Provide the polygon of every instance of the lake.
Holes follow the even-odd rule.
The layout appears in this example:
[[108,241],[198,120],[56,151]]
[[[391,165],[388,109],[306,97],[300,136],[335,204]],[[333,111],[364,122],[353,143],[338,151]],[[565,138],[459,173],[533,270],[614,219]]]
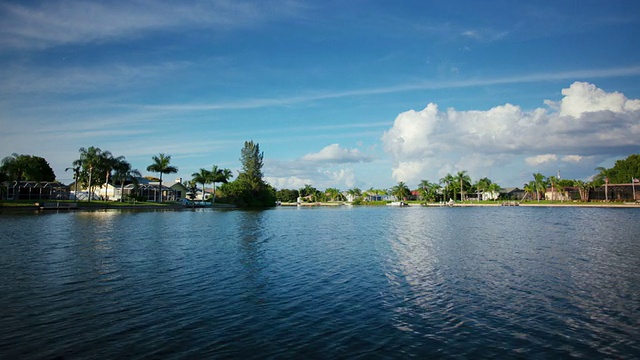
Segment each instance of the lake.
[[258,211],[196,209],[187,211],[136,211],[116,210],[39,213],[1,213],[0,222],[0,359],[199,358],[497,358],[639,358],[640,350],[640,209],[520,207],[448,208],[334,207],[289,208]]

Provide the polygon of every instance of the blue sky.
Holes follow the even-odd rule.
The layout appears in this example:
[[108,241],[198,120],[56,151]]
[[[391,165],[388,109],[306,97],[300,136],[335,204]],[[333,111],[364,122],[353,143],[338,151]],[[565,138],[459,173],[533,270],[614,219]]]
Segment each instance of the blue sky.
[[166,177],[190,179],[193,172],[215,165],[238,172],[241,147],[247,139],[258,142],[265,155],[264,177],[277,188],[299,188],[308,183],[318,188],[388,188],[403,180],[413,189],[423,179],[435,182],[448,173],[466,170],[474,180],[486,176],[502,186],[522,186],[536,171],[550,176],[560,171],[563,178],[589,179],[597,166],[611,167],[614,161],[640,151],[640,10],[638,1],[338,1],[212,1],[170,2],[140,1],[3,1],[0,10],[0,157],[15,153],[45,156],[62,182],[70,182],[72,175],[64,171],[78,156],[78,148],[94,146],[125,157],[144,174],[153,154],[169,154],[180,173]]

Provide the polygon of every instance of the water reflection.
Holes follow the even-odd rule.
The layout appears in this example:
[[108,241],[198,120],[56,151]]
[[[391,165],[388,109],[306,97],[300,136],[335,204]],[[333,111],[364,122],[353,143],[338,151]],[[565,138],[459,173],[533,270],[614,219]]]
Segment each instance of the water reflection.
[[302,356],[333,358],[527,357],[540,358],[589,357],[638,358],[639,323],[640,243],[634,240],[640,228],[633,210],[609,214],[600,210],[502,208],[487,209],[436,208],[282,209],[256,212],[226,211],[60,213],[43,216],[0,218],[0,294],[0,307],[6,310],[0,320],[0,353],[6,358],[45,358],[139,357],[294,358]]

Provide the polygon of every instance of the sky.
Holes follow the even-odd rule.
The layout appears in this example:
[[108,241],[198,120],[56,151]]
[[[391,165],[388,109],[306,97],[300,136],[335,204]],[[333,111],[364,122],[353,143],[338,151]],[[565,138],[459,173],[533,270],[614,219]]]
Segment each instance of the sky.
[[0,158],[16,153],[45,157],[62,183],[72,182],[71,163],[79,157],[79,148],[94,146],[124,157],[145,176],[154,154],[167,154],[180,172],[163,176],[167,181],[191,179],[193,173],[216,166],[238,172],[241,168],[240,153],[245,141],[256,141],[264,153],[264,178],[277,189],[296,189],[308,184],[320,189],[387,189],[402,181],[415,189],[421,180],[437,182],[448,173],[467,171],[473,181],[486,176],[503,187],[521,187],[537,173],[587,181],[599,166],[612,167],[615,161],[640,152],[640,4],[637,0],[526,1],[314,1],[296,0],[226,1],[4,1],[0,2]]

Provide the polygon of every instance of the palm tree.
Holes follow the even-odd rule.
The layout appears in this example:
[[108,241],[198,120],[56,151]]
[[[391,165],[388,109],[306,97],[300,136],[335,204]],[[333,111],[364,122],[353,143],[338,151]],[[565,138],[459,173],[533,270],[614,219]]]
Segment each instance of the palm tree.
[[533,174],[534,180],[534,185],[537,196],[538,203],[540,201],[541,193],[542,193],[547,190],[546,189],[547,184],[546,183],[544,175],[540,173],[535,173]]
[[[454,177],[449,173],[439,180],[440,185],[441,184],[442,184],[446,185],[443,187],[445,188],[444,193],[444,198],[446,198],[448,190],[453,182],[454,182]],[[445,201],[446,201],[446,199],[442,199]]]
[[205,196],[206,192],[205,191],[205,184],[211,182],[212,177],[212,173],[204,168],[200,168],[199,172],[193,173],[192,176],[193,180],[197,183],[201,183],[203,185],[202,192],[202,201],[206,201]]
[[359,197],[362,195],[362,190],[356,187],[348,190],[347,189],[347,194],[351,196],[352,201],[354,201]]
[[594,187],[592,182],[586,182],[579,180],[574,180],[574,186],[577,187],[580,195],[581,201],[586,202],[590,201],[589,200],[589,190]]
[[78,185],[80,175],[80,171],[82,167],[79,164],[74,166],[66,168],[65,171],[73,170],[74,174],[75,193],[74,197],[75,197],[77,201],[77,197]]
[[478,180],[474,185],[475,189],[476,187],[477,195],[478,199],[480,199],[480,193],[483,193],[487,191],[492,182],[489,178],[485,177]]
[[435,199],[437,192],[440,188],[440,186],[427,180],[422,180],[419,185],[420,189],[421,196],[425,199],[425,203],[426,202],[430,200],[432,201]]
[[124,185],[128,178],[133,177],[141,177],[141,173],[137,169],[133,169],[130,163],[126,161],[124,157],[118,157],[120,158],[114,168],[115,171],[114,176],[114,181],[119,182],[120,186],[120,202],[124,202],[124,195],[123,191],[124,189]]
[[212,182],[213,186],[213,194],[212,203],[215,203],[216,191],[216,183],[227,183],[233,176],[233,172],[229,169],[220,169],[215,165],[214,165],[211,172],[211,177],[210,181]]
[[555,191],[558,178],[557,177],[552,175],[552,176],[547,177],[547,181],[551,186],[551,199],[552,201],[555,200]]
[[529,183],[525,184],[524,184],[523,188],[525,192],[525,195],[522,200],[523,200],[528,196],[526,195],[531,195],[532,201],[533,199],[533,195],[536,191],[536,186],[534,181],[530,181]]
[[597,186],[602,186],[603,183],[605,187],[605,201],[608,201],[608,186],[609,180],[612,170],[613,169],[609,169],[602,167],[598,167],[594,169],[599,173],[595,175],[593,180],[593,184]]
[[392,194],[398,198],[398,200],[404,200],[411,195],[411,192],[407,185],[404,182],[400,181],[397,185],[392,188]]
[[325,191],[325,193],[331,201],[334,201],[341,200],[342,196],[342,195],[339,189],[335,188],[327,188]]
[[106,172],[105,179],[105,200],[108,200],[108,190],[109,180],[111,173],[119,163],[120,161],[124,160],[124,156],[114,157],[109,151],[105,151],[102,155],[101,160],[101,166],[102,170]]
[[[466,186],[470,185],[471,181],[470,177],[467,173],[467,171],[458,171],[458,172],[454,178],[454,179],[460,186],[460,192],[461,202],[464,201],[464,187],[466,184]],[[455,198],[455,193],[454,196]]]
[[[499,198],[499,192],[502,190],[500,186],[496,183],[490,183],[486,189],[486,191],[490,192],[491,194],[495,194],[497,193]],[[497,196],[496,199],[497,201]]]
[[162,175],[164,174],[177,173],[178,171],[177,167],[171,166],[170,163],[171,156],[161,153],[157,156],[152,156],[153,163],[147,167],[147,171],[156,172],[160,174],[158,187],[160,194],[160,203],[163,199],[162,192]]
[[[74,161],[73,164],[75,166],[81,166],[86,174],[88,174],[88,180],[87,185],[89,192],[88,201],[90,202],[93,196],[93,189],[94,183],[93,174],[94,170],[97,170],[100,165],[101,160],[103,155],[103,151],[99,148],[92,146],[88,148],[81,147],[79,150],[80,158]],[[106,153],[110,154],[109,152]]]

